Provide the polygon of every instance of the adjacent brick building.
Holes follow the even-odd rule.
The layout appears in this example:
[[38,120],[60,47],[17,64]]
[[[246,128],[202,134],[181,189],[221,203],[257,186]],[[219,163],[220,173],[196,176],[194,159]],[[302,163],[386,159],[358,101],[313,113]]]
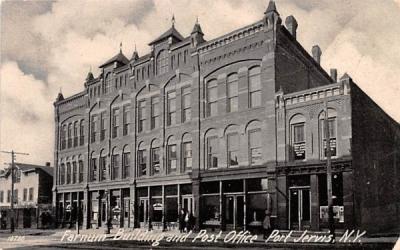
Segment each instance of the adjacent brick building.
[[[48,162],[45,166],[20,163],[15,163],[14,172],[15,179],[14,190],[15,228],[34,228],[48,226],[51,222],[52,203],[53,169]],[[0,197],[1,229],[10,228],[11,223],[10,219],[11,199],[11,168],[8,168],[0,173]],[[48,225],[43,225],[42,221],[43,214],[48,215],[47,223]]]
[[[334,69],[329,76],[320,65],[321,49],[314,45],[311,57],[296,40],[297,22],[293,16],[286,17],[285,26],[272,0],[261,20],[206,42],[200,24],[196,23],[190,35],[184,38],[173,26],[150,44],[151,52],[141,57],[135,51],[129,60],[121,52],[100,66],[101,74],[95,77],[89,72],[82,92],[67,98],[60,93],[55,103],[55,164],[53,205],[60,226],[78,221],[86,228],[104,226],[109,217],[115,226],[173,229],[177,226],[178,212],[181,208],[193,214],[196,228],[247,229],[259,229],[266,212],[272,214],[274,228],[320,230],[326,227],[326,145],[329,144],[333,157],[333,190],[337,228],[363,228],[372,231],[395,228],[400,221],[399,176],[399,124],[386,115],[346,74],[338,80]],[[322,122],[328,110],[330,143],[326,143]]]

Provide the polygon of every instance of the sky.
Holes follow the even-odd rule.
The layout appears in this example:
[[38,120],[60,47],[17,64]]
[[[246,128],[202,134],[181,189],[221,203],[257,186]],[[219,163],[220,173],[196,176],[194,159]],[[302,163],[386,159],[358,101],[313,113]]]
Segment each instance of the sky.
[[[17,161],[38,164],[53,162],[54,134],[54,110],[53,103],[61,88],[63,96],[69,96],[84,90],[84,79],[91,68],[96,77],[99,72],[98,66],[117,53],[121,42],[123,53],[130,59],[136,44],[139,55],[147,54],[150,49],[147,44],[170,27],[172,14],[175,16],[175,26],[183,36],[188,36],[198,16],[206,41],[262,19],[269,0],[91,0],[35,1],[3,0],[0,4],[1,9],[0,36],[1,47],[0,82],[0,150],[14,150],[20,152],[27,152],[30,156],[17,156]],[[309,53],[313,45],[318,44],[322,50],[322,66],[328,73],[330,68],[337,68],[340,76],[347,72],[358,85],[396,121],[400,122],[400,83],[398,79],[400,72],[400,0],[275,0],[277,7],[283,21],[290,15],[294,15],[298,22],[297,39]],[[0,154],[0,169],[11,159],[9,155]]]

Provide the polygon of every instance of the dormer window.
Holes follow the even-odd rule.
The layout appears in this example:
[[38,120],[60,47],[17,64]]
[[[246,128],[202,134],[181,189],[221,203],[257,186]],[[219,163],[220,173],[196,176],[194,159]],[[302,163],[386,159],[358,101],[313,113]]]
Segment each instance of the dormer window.
[[168,72],[168,51],[166,50],[161,50],[158,55],[157,58],[157,75],[160,75],[165,73]]

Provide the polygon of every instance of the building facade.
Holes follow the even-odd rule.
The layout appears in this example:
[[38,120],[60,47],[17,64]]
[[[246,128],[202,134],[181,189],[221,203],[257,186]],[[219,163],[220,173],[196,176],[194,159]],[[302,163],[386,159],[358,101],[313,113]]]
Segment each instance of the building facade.
[[[399,222],[399,194],[395,192],[399,186],[398,148],[399,126],[362,92],[346,73],[339,81],[335,69],[328,75],[320,65],[321,51],[318,46],[312,47],[312,57],[296,40],[297,21],[293,16],[286,17],[284,25],[273,1],[271,1],[261,20],[212,40],[206,42],[199,23],[195,24],[190,36],[184,37],[173,26],[150,44],[151,52],[140,57],[136,51],[129,60],[121,52],[100,66],[101,74],[95,78],[89,71],[82,92],[67,98],[60,93],[55,103],[55,165],[53,203],[58,224],[63,225],[79,222],[84,228],[104,226],[109,219],[116,227],[131,227],[173,229],[177,227],[178,213],[182,208],[193,215],[195,228],[218,228],[224,230],[259,229],[266,213],[271,215],[275,228],[320,230],[327,227],[326,154],[328,144],[332,153],[334,208],[337,227],[369,227],[374,224],[373,217],[383,206],[388,214],[386,227],[393,227],[393,221]],[[366,198],[369,194],[356,187],[367,184],[374,190],[379,186],[387,185],[385,199]],[[378,165],[383,168],[388,164],[385,183],[370,180],[370,171]],[[365,141],[373,130],[382,126],[387,130],[372,137],[378,145],[373,150]],[[329,140],[325,138],[323,121],[327,112]],[[382,122],[366,122],[365,117],[374,120],[377,115]],[[381,161],[382,149],[391,160]]]
[[[48,162],[45,166],[20,163],[15,163],[14,170],[14,224],[16,228],[36,228],[50,226],[51,221],[52,205],[53,169]],[[10,218],[11,208],[11,167],[0,173],[0,228],[3,229],[10,228],[11,224]],[[48,215],[48,219],[42,220],[44,214]]]

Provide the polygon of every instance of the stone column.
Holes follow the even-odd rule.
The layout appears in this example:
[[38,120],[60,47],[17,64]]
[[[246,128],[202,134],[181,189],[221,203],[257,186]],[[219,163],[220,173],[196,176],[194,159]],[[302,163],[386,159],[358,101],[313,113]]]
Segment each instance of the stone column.
[[354,205],[353,184],[353,173],[351,172],[343,172],[342,174],[343,186],[343,195],[344,215],[344,222],[345,228],[353,228],[355,227],[354,214],[355,208],[354,210]]
[[224,203],[223,186],[223,182],[221,181],[219,181],[219,188],[220,186],[219,194],[219,198],[220,216],[220,229],[223,230],[225,229],[225,216],[224,218],[225,213],[223,212],[224,210]]
[[[195,231],[199,231],[200,227],[200,181],[199,179],[195,179],[192,183],[192,193],[194,201],[194,212],[193,216],[195,217],[195,222],[194,229]],[[178,206],[179,207],[181,207],[182,206],[179,201]],[[179,191],[180,193],[180,189],[178,189]],[[180,214],[180,209],[179,212]]]
[[288,229],[288,206],[289,200],[288,202],[289,197],[287,193],[287,177],[285,176],[278,176],[276,182],[277,180],[276,186],[277,192],[277,225],[278,229]]
[[137,211],[136,190],[136,182],[134,182],[130,187],[130,220],[129,227],[137,228],[139,224],[139,220],[137,215]]
[[311,201],[311,230],[318,231],[319,229],[319,190],[318,175],[314,174],[310,176],[310,181]]

